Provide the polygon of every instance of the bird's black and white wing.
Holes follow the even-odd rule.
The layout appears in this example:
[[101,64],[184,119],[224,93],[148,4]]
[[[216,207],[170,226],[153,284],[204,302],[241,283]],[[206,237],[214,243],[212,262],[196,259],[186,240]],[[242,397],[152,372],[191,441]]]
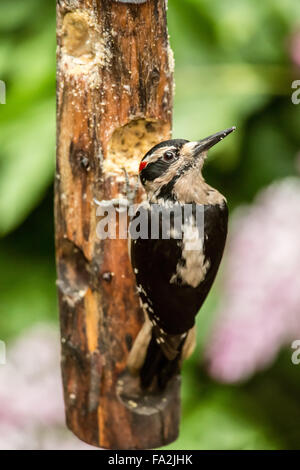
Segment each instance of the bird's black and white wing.
[[[168,334],[181,334],[193,327],[195,316],[203,303],[208,293],[216,275],[222,256],[226,240],[228,213],[226,202],[221,205],[204,205],[204,236],[201,249],[184,251],[185,239],[136,239],[131,241],[131,261],[136,277],[138,291],[143,303],[143,306],[150,318]],[[151,214],[150,209],[144,208],[144,220],[150,220]]]
[[[204,217],[204,224],[203,237],[199,231],[200,241],[195,249],[184,250],[187,240],[174,238],[166,239],[151,239],[136,238],[131,240],[131,260],[136,278],[137,287],[143,308],[152,323],[152,336],[144,366],[144,374],[146,374],[146,384],[150,382],[150,378],[158,368],[165,371],[166,378],[176,370],[180,353],[188,332],[194,325],[195,317],[206,297],[215,278],[222,256],[226,240],[228,212],[225,201],[222,205],[203,205]],[[139,211],[139,216],[143,223],[151,223],[151,205],[146,205],[139,210],[143,212],[142,218]],[[168,367],[163,367],[167,360]]]

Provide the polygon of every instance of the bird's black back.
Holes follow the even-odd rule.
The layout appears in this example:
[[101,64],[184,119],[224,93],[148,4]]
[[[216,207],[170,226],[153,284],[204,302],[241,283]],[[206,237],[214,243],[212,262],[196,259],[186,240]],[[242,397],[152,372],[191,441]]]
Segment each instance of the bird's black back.
[[[197,287],[179,283],[169,283],[176,270],[178,262],[182,262],[182,248],[178,239],[141,239],[131,240],[131,260],[136,276],[139,293],[150,319],[154,320],[167,334],[175,335],[184,333],[193,327],[195,317],[203,303],[213,283],[221,260],[225,244],[227,232],[228,211],[226,203],[220,204],[210,204],[202,206],[204,210],[204,235],[203,250],[205,261],[209,261],[209,266],[203,279]],[[150,224],[151,212],[151,205],[140,210],[144,211],[144,217]]]

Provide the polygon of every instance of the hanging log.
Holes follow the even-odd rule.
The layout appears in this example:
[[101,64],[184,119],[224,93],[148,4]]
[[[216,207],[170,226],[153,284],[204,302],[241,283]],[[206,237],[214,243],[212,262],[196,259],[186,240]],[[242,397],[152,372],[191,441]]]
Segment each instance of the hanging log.
[[57,165],[55,195],[56,248],[62,352],[62,370],[67,426],[82,440],[99,447],[115,449],[137,449],[157,447],[167,444],[177,438],[180,411],[179,394],[179,378],[175,377],[163,394],[155,392],[144,395],[138,389],[138,379],[130,376],[126,370],[128,353],[143,323],[143,317],[127,252],[127,239],[101,239],[97,234],[97,221],[95,200],[112,200],[125,192],[123,166],[127,172],[133,185],[139,162],[145,152],[155,144],[170,137],[173,87],[173,61],[167,33],[165,0],[120,1],[102,0],[57,0],[57,17],[58,67],[57,74]]

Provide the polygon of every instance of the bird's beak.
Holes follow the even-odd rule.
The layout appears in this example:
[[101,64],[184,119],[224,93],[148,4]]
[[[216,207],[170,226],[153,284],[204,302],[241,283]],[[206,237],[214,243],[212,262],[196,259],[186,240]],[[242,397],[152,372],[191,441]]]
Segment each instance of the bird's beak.
[[222,140],[231,133],[236,130],[236,126],[229,128],[205,138],[197,142],[193,149],[193,156],[197,157],[200,154],[207,151],[216,144]]

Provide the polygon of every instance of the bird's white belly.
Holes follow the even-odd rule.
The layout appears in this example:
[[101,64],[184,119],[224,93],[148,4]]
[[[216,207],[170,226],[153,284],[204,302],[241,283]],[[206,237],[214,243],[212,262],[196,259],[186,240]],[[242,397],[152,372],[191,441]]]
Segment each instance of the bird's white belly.
[[179,262],[177,263],[176,272],[170,279],[170,283],[174,283],[181,282],[195,288],[203,281],[210,266],[209,260],[205,260],[204,247],[204,242],[195,223],[191,223],[184,226],[183,238],[180,243],[182,244],[182,259],[185,263]]

